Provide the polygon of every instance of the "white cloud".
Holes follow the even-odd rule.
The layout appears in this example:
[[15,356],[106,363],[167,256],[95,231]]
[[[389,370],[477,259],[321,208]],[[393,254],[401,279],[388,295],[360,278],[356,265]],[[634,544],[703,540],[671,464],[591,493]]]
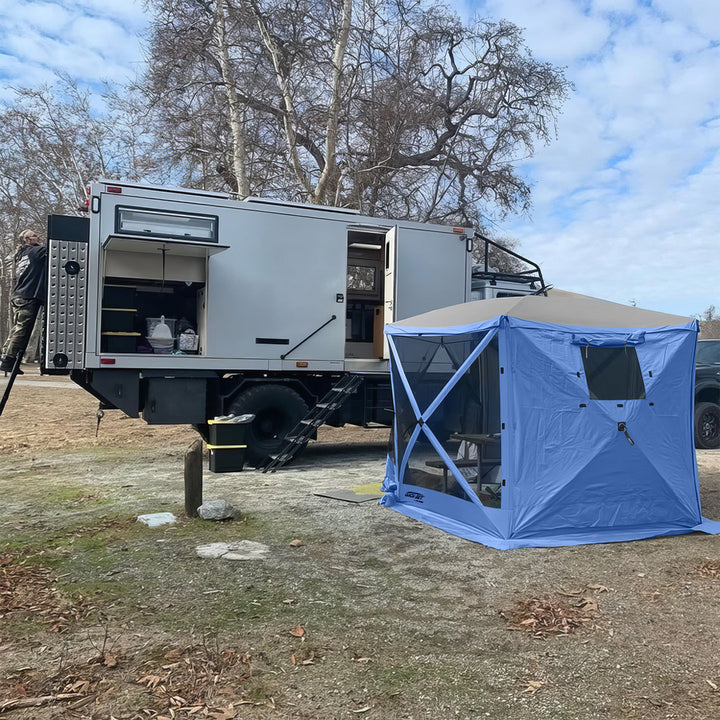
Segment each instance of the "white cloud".
[[62,4],[40,0],[5,0],[0,7],[0,54],[13,57],[15,61],[0,62],[0,78],[4,86],[0,91],[0,100],[8,100],[12,94],[8,86],[36,86],[43,82],[52,82],[56,73],[65,73],[82,83],[93,84],[102,80],[123,81],[132,76],[142,60],[139,36],[147,21],[139,0],[68,0]]
[[690,28],[706,38],[717,40],[720,35],[720,15],[717,0],[654,0],[653,4],[666,17],[681,19]]
[[563,64],[576,58],[599,52],[608,39],[610,28],[605,18],[588,14],[583,11],[582,5],[574,0],[523,0],[488,0],[482,4],[482,13],[497,18],[506,18],[523,29],[526,42],[536,55],[556,63]]
[[[576,90],[558,124],[559,141],[539,149],[523,170],[533,182],[533,218],[503,223],[505,230],[519,239],[522,253],[542,263],[546,279],[561,287],[624,302],[634,299],[639,305],[680,314],[697,314],[711,304],[720,305],[718,248],[720,214],[720,97],[716,91],[720,74],[720,16],[716,0],[549,0],[541,5],[535,0],[489,0],[481,8],[527,28],[526,41],[538,57],[558,63],[563,56]],[[562,51],[552,50],[552,45],[565,45]]]

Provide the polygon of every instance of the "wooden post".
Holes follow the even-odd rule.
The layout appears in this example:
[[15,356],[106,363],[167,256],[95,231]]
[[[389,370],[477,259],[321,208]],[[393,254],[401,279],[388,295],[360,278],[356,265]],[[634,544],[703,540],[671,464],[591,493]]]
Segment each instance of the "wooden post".
[[190,517],[197,517],[197,511],[202,502],[202,483],[203,479],[202,456],[202,452],[203,444],[201,439],[198,439],[193,442],[185,453],[184,466],[185,502],[185,508],[186,514]]

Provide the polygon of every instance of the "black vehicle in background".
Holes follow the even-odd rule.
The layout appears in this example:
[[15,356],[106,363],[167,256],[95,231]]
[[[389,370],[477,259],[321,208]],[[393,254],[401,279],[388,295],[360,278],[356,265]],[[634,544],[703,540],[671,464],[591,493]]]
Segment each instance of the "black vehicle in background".
[[711,340],[699,340],[696,356],[695,395],[694,428],[696,448],[709,449],[715,449],[720,448],[720,338]]

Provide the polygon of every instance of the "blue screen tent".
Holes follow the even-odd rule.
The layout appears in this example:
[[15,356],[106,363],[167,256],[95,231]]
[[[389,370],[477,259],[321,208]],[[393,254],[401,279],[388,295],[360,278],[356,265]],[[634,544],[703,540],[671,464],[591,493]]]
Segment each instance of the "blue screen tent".
[[720,524],[702,518],[692,428],[694,361],[698,322],[687,319],[560,292],[553,297],[531,296],[480,301],[446,308],[387,325],[395,415],[392,449],[387,462],[381,504],[454,534],[498,549],[621,541],[699,531],[720,534]]

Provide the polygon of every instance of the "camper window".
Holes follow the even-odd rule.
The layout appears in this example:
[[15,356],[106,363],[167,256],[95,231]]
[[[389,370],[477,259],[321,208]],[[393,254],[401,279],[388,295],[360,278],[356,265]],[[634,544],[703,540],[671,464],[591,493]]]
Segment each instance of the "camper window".
[[581,355],[590,397],[593,400],[623,400],[642,399],[646,397],[643,379],[635,347],[630,346],[614,347],[601,347],[585,346],[579,348]]
[[217,217],[185,213],[181,213],[117,206],[116,211],[116,232],[118,233],[148,237],[160,237],[218,243]]
[[348,264],[347,273],[347,287],[349,291],[366,293],[377,294],[377,268],[374,266],[370,266],[355,264]]

